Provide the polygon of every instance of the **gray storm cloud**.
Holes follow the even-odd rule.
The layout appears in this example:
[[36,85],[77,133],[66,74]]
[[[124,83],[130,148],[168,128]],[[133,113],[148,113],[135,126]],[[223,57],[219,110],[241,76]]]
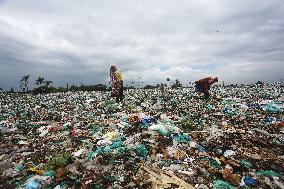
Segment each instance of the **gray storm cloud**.
[[278,81],[284,77],[284,2],[280,0],[273,0],[261,2],[257,0],[247,0],[237,1],[233,0],[195,1],[180,0],[176,1],[164,0],[151,1],[147,0],[140,1],[124,0],[88,1],[52,0],[46,1],[28,0],[22,1],[16,0],[2,1],[0,3],[0,87],[6,89],[10,87],[18,88],[20,77],[26,74],[31,74],[31,88],[38,75],[55,82],[55,86],[64,86],[68,83],[73,84],[86,83],[84,84],[108,83],[108,73],[110,65],[115,64],[124,72],[126,84],[139,80],[149,83],[165,82],[166,78],[179,79],[185,83],[209,75],[216,75],[222,80],[233,83],[249,83],[261,80],[269,82]]

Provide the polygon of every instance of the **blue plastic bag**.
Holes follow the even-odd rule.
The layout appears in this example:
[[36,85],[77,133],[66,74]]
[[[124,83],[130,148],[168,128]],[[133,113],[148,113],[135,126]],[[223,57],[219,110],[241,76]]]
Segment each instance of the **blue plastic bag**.
[[257,183],[257,181],[251,177],[249,176],[245,176],[244,181],[244,182],[247,186],[256,185]]
[[41,188],[41,184],[40,183],[35,181],[34,179],[33,181],[28,183],[25,185],[25,189],[37,189]]

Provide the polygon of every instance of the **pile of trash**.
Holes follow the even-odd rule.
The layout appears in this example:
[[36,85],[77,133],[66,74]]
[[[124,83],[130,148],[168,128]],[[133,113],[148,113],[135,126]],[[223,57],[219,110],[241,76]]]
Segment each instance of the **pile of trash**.
[[111,188],[125,189],[142,188],[156,189],[176,188],[185,189],[198,188],[202,189],[213,188],[219,189],[226,188],[284,188],[284,85],[279,83],[262,86],[213,86],[211,90],[211,96],[209,100],[204,100],[191,88],[169,89],[165,94],[157,89],[136,89],[125,91],[125,97],[122,103],[115,103],[115,99],[111,98],[109,92],[73,92],[33,95],[32,94],[0,93],[0,188],[18,188],[29,189],[52,188],[56,189],[71,188],[92,188],[96,189]]

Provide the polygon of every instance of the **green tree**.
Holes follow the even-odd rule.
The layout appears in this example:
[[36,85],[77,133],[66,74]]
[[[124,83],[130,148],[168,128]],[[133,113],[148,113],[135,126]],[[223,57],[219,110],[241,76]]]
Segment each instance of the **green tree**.
[[45,87],[48,89],[51,83],[52,85],[53,81],[45,81],[44,84],[45,82]]
[[182,86],[181,82],[177,79],[176,78],[175,83],[172,83],[174,84],[170,87],[175,88],[182,87]]
[[28,90],[28,81],[30,77],[30,75],[25,75],[27,76],[23,76],[20,81],[20,88],[21,88],[23,92],[27,92]]
[[37,85],[41,86],[44,82],[44,78],[42,77],[38,77],[38,78],[35,83]]

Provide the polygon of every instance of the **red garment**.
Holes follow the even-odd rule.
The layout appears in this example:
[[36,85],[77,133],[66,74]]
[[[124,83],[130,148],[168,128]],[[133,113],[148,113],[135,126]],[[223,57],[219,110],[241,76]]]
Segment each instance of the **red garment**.
[[217,77],[213,78],[215,77],[206,77],[208,78],[201,79],[195,82],[197,89],[198,87],[198,92],[203,93],[208,92],[210,90],[210,86],[216,82],[218,82],[218,78]]

